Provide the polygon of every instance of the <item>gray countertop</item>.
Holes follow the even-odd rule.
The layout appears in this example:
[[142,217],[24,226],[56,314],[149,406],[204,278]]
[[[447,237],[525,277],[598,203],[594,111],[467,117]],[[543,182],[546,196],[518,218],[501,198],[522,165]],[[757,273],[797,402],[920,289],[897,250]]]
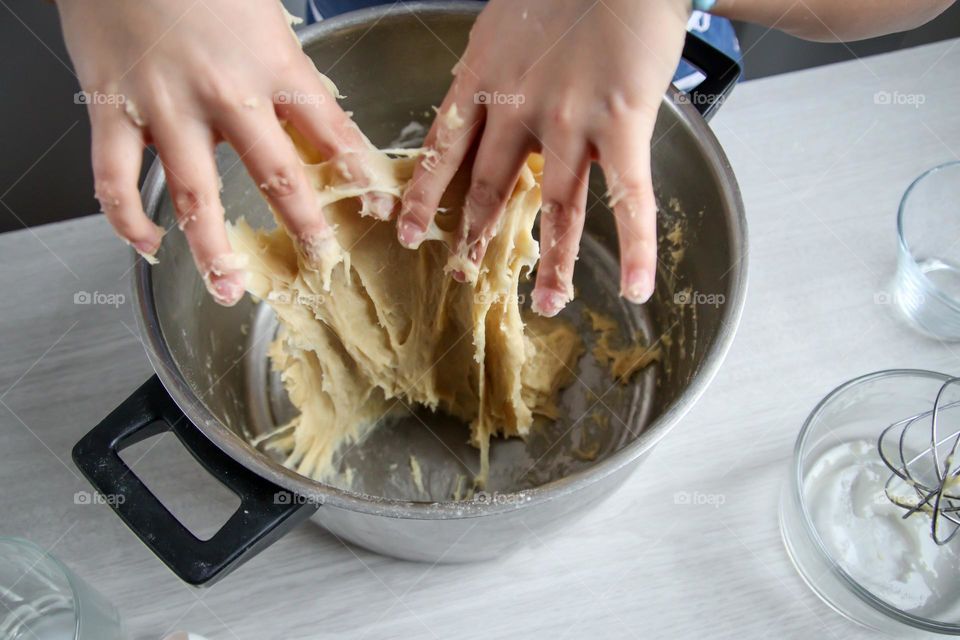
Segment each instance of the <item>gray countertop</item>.
[[[742,84],[712,123],[738,174],[751,227],[750,291],[738,337],[720,373],[699,403],[617,494],[577,523],[502,560],[478,565],[434,566],[396,561],[345,545],[313,524],[305,524],[212,588],[196,591],[179,582],[103,504],[77,504],[75,493],[91,491],[69,459],[72,445],[152,373],[138,340],[130,300],[127,250],[99,216],[0,236],[0,507],[0,535],[24,536],[48,548],[118,605],[134,638],[153,639],[180,627],[218,639],[361,637],[586,637],[871,637],[820,602],[795,573],[780,541],[776,504],[799,426],[816,401],[841,382],[869,371],[905,366],[960,373],[960,347],[919,337],[902,323],[882,295],[895,266],[895,211],[902,191],[923,169],[958,157],[960,149],[960,39],[891,54]],[[126,457],[175,513],[194,526],[211,532],[233,506],[168,434],[139,446]],[[74,304],[77,291],[124,294],[120,306]],[[677,504],[678,492],[712,495],[711,504]]]

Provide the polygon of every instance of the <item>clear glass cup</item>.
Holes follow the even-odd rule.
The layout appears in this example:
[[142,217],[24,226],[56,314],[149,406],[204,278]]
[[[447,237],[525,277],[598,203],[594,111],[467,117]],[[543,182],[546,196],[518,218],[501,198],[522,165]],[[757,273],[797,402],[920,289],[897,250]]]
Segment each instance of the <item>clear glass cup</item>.
[[33,543],[21,539],[0,537],[0,640],[121,640],[125,637],[121,620],[115,607],[58,560]]
[[[917,370],[888,370],[865,375],[843,384],[821,400],[806,420],[798,436],[787,481],[782,492],[779,511],[781,534],[789,556],[802,579],[829,606],[846,617],[873,630],[899,638],[930,638],[934,634],[960,637],[960,600],[950,592],[939,593],[919,609],[902,610],[879,595],[842,565],[825,539],[826,532],[819,530],[813,514],[817,505],[807,480],[823,455],[842,443],[864,441],[876,443],[885,427],[901,419],[931,410],[938,392],[950,376],[936,372]],[[879,452],[875,444],[863,453],[864,460],[879,460]],[[956,578],[960,582],[960,567],[954,567]],[[944,572],[944,579],[949,581],[949,572]]]
[[899,242],[897,271],[894,284],[894,293],[897,304],[910,323],[924,333],[941,340],[960,341],[960,160],[932,168],[917,178],[907,189],[901,201],[898,214],[898,236]]

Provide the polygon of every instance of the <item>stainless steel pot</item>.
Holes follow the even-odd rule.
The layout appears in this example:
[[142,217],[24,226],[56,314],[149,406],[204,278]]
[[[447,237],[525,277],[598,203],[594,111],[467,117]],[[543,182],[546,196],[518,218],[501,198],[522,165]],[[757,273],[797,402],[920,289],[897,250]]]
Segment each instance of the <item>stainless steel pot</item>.
[[[665,96],[656,129],[653,159],[664,236],[680,210],[686,211],[685,259],[660,269],[656,299],[641,308],[623,304],[616,296],[617,245],[613,218],[599,197],[606,192],[600,174],[591,177],[592,202],[577,279],[579,299],[615,314],[625,330],[636,330],[653,340],[664,331],[669,335],[664,365],[644,371],[632,386],[613,391],[617,425],[600,442],[596,460],[570,458],[568,437],[581,431],[575,415],[548,426],[529,442],[495,442],[490,493],[457,502],[441,493],[459,467],[454,458],[476,456],[464,443],[465,429],[434,416],[384,428],[352,454],[358,482],[333,486],[302,477],[247,443],[249,437],[283,421],[284,395],[266,365],[264,346],[275,329],[270,311],[248,299],[228,310],[210,300],[192,264],[183,234],[171,233],[160,250],[158,266],[137,263],[135,284],[140,326],[149,359],[158,373],[76,445],[73,459],[100,493],[125,496],[110,503],[130,527],[179,577],[193,584],[211,583],[309,516],[341,538],[388,555],[414,560],[460,562],[496,557],[529,538],[566,523],[611,493],[681,418],[711,381],[732,341],[744,301],[746,282],[746,223],[733,171],[705,120],[728,93],[740,72],[735,64],[695,38],[688,38],[685,57],[708,76],[689,97],[672,91]],[[451,69],[481,5],[474,2],[425,2],[359,11],[306,28],[300,35],[307,54],[338,84],[362,129],[379,145],[386,145],[410,121],[428,122],[449,85]],[[182,526],[120,459],[118,452],[136,441],[169,429],[213,475],[241,497],[240,508],[214,537],[201,542]],[[228,220],[245,215],[255,226],[274,224],[259,193],[228,149],[219,154]],[[431,469],[426,497],[392,481],[386,469],[411,454],[422,456]],[[155,163],[142,190],[147,211],[161,226],[172,227],[173,208],[165,192],[162,168]],[[711,304],[698,304],[701,294],[712,294]]]

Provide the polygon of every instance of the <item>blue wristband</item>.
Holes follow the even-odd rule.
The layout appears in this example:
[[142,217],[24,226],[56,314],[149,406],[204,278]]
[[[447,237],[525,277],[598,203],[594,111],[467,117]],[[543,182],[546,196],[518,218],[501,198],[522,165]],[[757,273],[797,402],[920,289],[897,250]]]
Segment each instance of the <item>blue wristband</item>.
[[715,5],[717,0],[692,0],[692,9],[696,11],[709,12]]

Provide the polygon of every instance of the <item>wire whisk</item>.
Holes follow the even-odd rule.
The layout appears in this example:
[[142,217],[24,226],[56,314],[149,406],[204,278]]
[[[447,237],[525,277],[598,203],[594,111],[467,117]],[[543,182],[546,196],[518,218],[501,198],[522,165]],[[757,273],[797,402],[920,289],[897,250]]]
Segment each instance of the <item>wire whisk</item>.
[[947,393],[952,384],[960,388],[960,376],[946,380],[938,392],[932,408],[894,423],[884,429],[878,440],[879,455],[892,473],[885,484],[885,494],[892,503],[905,510],[904,519],[921,512],[931,517],[931,536],[938,545],[948,544],[960,531],[960,453],[960,400],[947,401]]

